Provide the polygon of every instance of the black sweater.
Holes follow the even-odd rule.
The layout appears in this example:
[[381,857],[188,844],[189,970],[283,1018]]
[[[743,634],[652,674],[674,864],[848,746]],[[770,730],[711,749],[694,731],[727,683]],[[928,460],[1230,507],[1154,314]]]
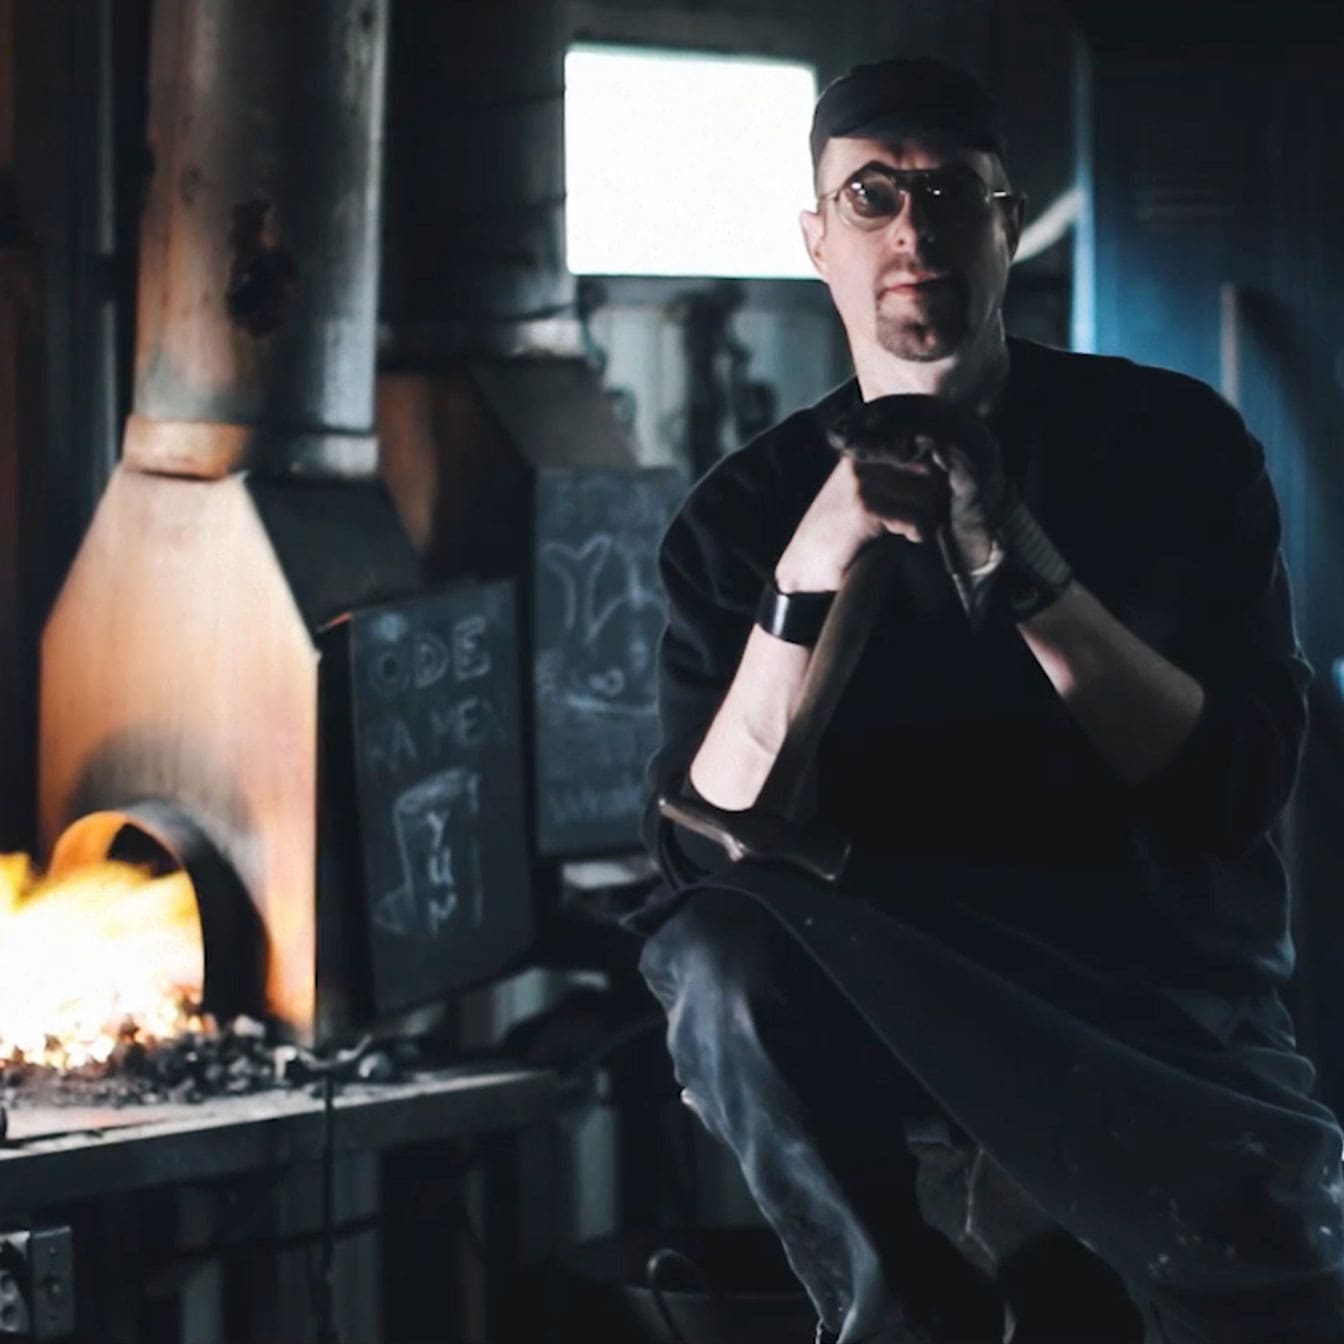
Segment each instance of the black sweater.
[[[880,622],[833,719],[818,759],[817,811],[891,875],[863,893],[880,904],[919,899],[911,874],[930,863],[977,874],[965,891],[987,914],[1102,969],[1235,990],[1282,982],[1293,964],[1285,877],[1267,832],[1291,789],[1305,727],[1308,668],[1298,648],[1280,550],[1278,512],[1259,447],[1235,412],[1206,386],[1176,373],[1009,340],[1011,374],[994,421],[1011,477],[1084,586],[1137,635],[1203,684],[1207,703],[1195,730],[1161,774],[1135,787],[1118,780],[1076,726],[1016,630],[1006,623],[972,633],[933,547],[905,546]],[[652,799],[678,787],[737,667],[763,583],[835,461],[818,427],[838,405],[859,395],[852,381],[724,459],[695,486],[665,535],[659,559],[670,611],[660,650],[661,746],[650,764],[645,837],[673,885],[684,885],[727,864],[715,847],[661,823]]]

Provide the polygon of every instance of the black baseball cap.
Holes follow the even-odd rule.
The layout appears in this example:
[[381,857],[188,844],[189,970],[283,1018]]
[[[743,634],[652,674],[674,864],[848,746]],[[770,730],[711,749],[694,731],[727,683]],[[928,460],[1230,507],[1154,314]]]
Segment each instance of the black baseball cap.
[[815,106],[809,144],[814,170],[829,139],[839,137],[881,139],[917,130],[946,132],[956,136],[969,148],[984,150],[1005,159],[1005,144],[996,103],[974,77],[962,69],[934,57],[895,58],[857,66],[825,87]]

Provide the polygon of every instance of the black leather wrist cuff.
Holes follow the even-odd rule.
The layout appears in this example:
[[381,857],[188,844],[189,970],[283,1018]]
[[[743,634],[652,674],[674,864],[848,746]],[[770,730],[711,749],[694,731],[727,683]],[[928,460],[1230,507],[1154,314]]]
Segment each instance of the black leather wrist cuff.
[[781,593],[771,579],[764,588],[755,615],[756,624],[773,636],[787,642],[810,647],[815,645],[835,595],[833,591]]

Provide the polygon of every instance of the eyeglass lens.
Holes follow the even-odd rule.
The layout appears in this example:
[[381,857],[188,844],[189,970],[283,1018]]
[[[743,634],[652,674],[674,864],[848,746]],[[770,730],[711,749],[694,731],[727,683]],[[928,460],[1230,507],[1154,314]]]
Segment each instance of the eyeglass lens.
[[963,171],[903,173],[869,166],[856,173],[836,194],[837,205],[843,217],[857,228],[870,230],[881,227],[900,214],[911,191],[919,193],[921,207],[935,223],[949,224],[964,223],[981,213],[991,198],[990,190],[975,174]]

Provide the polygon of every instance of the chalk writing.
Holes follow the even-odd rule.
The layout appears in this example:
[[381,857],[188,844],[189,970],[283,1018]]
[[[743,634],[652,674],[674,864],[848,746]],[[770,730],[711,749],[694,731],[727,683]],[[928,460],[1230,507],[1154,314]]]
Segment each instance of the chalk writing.
[[531,873],[521,746],[516,605],[512,581],[465,583],[351,613],[348,624],[331,628],[325,652],[333,654],[330,704],[335,710],[347,694],[355,726],[354,757],[360,888],[365,914],[373,999],[378,1013],[399,1011],[488,978],[523,951],[532,934]]
[[373,920],[381,929],[404,936],[420,932],[436,939],[467,910],[471,925],[478,926],[482,918],[481,854],[477,825],[480,813],[480,774],[466,768],[444,770],[399,795],[393,805],[393,824],[401,866],[402,884],[384,894],[374,905]]
[[370,773],[394,777],[404,776],[407,769],[418,767],[425,755],[431,759],[443,757],[453,749],[477,750],[509,740],[505,715],[491,697],[470,695],[420,708],[421,724],[415,734],[402,717],[394,715],[370,719],[364,727],[364,747],[366,768]]
[[426,689],[440,681],[448,672],[450,664],[448,649],[442,641],[432,634],[422,633],[412,641],[412,677],[414,686],[419,690]]
[[367,729],[365,748],[368,766],[371,771],[379,771],[391,775],[398,775],[406,765],[414,766],[418,763],[419,753],[415,740],[405,722],[396,716],[372,722]]
[[368,677],[373,690],[383,699],[393,699],[413,688],[418,691],[428,690],[450,675],[458,683],[486,676],[492,669],[488,643],[489,623],[483,615],[475,614],[461,619],[451,626],[447,641],[431,631],[413,629],[405,618],[396,614],[387,614],[371,624],[370,641],[373,646],[367,658]]
[[491,663],[487,642],[488,623],[482,615],[472,615],[456,622],[452,628],[453,664],[455,677],[459,682],[482,677],[490,671]]
[[483,697],[469,696],[445,706],[432,708],[430,712],[430,726],[437,745],[449,744],[466,749],[477,749],[494,742],[506,741],[506,734],[499,711],[491,701]]

